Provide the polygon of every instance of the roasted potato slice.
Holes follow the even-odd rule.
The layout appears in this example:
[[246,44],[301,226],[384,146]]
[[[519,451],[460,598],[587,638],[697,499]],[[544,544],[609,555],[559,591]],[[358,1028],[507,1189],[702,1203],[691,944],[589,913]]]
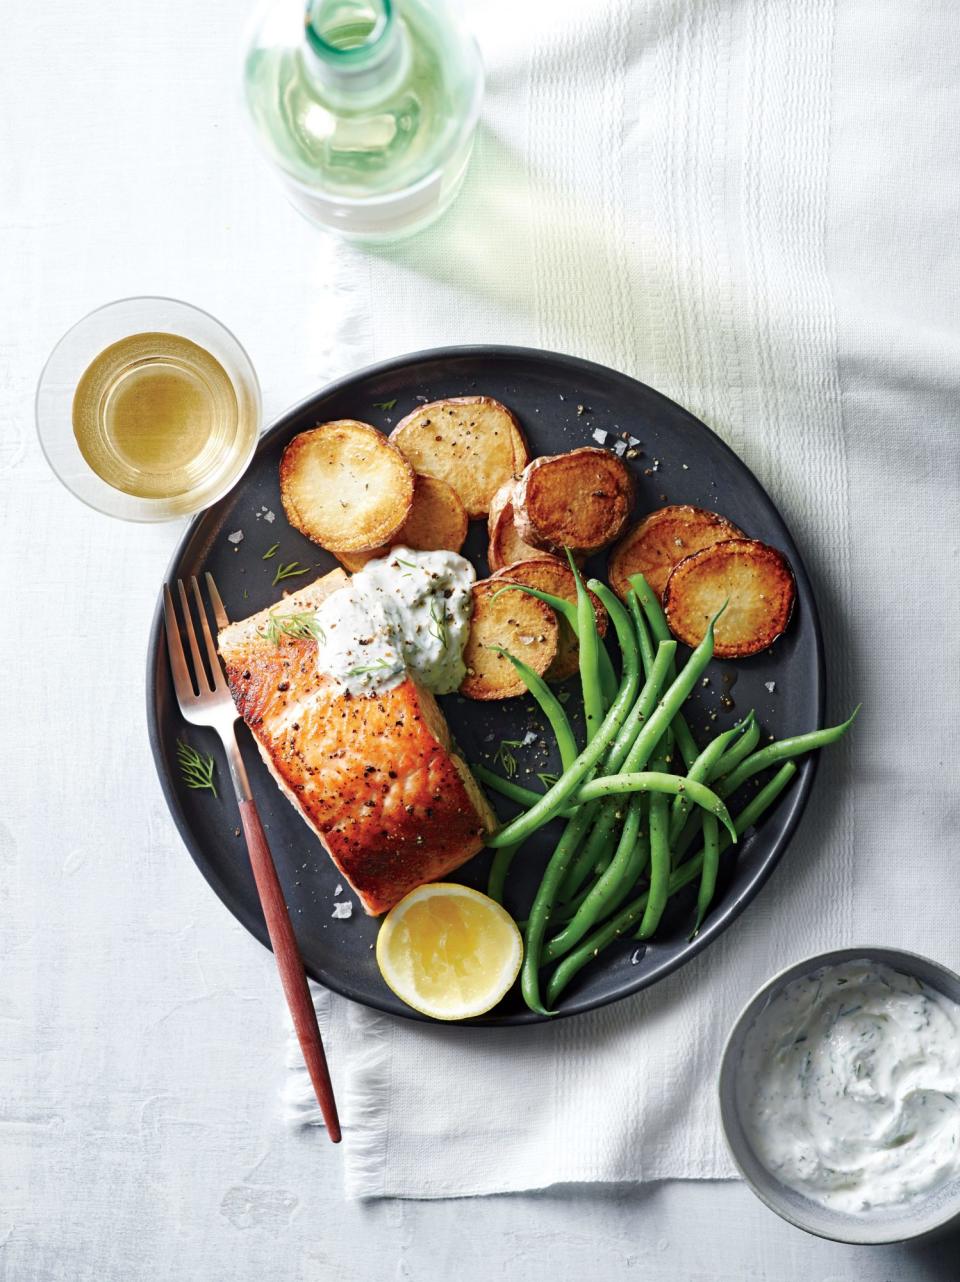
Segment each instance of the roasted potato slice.
[[415,479],[413,501],[407,518],[389,544],[372,550],[352,552],[330,549],[350,572],[356,572],[370,560],[384,555],[394,546],[404,546],[421,551],[446,550],[459,552],[467,535],[468,519],[463,505],[455,491],[445,482],[435,478],[417,475]]
[[494,495],[506,481],[523,469],[529,456],[525,439],[516,418],[508,408],[492,398],[479,396],[450,398],[423,405],[402,419],[392,431],[390,439],[404,454],[418,473],[444,480],[456,490],[470,518],[486,516]]
[[594,447],[583,447],[564,454],[538,457],[525,468],[517,484],[512,501],[517,532],[525,543],[555,553],[567,548],[573,552],[589,555],[617,539],[628,521],[634,503],[634,484],[630,471],[623,462],[607,450]]
[[[494,581],[521,583],[572,601],[576,600],[576,583],[570,567],[556,558],[541,554],[532,559],[527,559],[501,569],[493,577]],[[579,666],[579,649],[575,633],[565,619],[558,617],[558,637],[557,654],[544,674],[547,681],[558,682],[566,679],[577,671]],[[605,635],[608,624],[607,612],[597,597],[591,594],[600,636]]]
[[285,448],[280,465],[280,486],[282,502],[290,523],[322,547],[351,551],[378,547],[390,541],[406,520],[412,506],[414,490],[414,472],[404,455],[377,430],[359,421],[345,419],[328,422],[297,435]]
[[545,555],[542,551],[523,542],[516,530],[512,501],[516,478],[511,477],[496,493],[491,501],[488,517],[488,542],[487,559],[491,574],[506,566],[531,558]]
[[629,576],[641,572],[655,593],[661,598],[672,568],[681,560],[693,553],[716,542],[744,538],[743,532],[725,518],[707,510],[689,505],[671,505],[651,512],[631,528],[611,552],[608,567],[609,583],[621,598],[625,598],[630,588]]
[[715,627],[715,656],[729,659],[746,657],[764,650],[787,628],[794,604],[796,590],[792,570],[781,552],[761,542],[746,538],[715,543],[694,553],[677,564],[668,579],[664,595],[664,608],[669,625],[676,638],[693,647],[704,637],[708,621],[725,602],[729,602]]
[[503,580],[485,579],[473,586],[473,611],[469,636],[464,652],[467,675],[460,688],[461,694],[476,700],[489,700],[519,696],[526,692],[526,687],[511,663],[490,647],[501,647],[524,661],[539,674],[544,674],[556,656],[559,630],[556,616],[551,607],[521,592],[508,592],[493,600],[504,585]]

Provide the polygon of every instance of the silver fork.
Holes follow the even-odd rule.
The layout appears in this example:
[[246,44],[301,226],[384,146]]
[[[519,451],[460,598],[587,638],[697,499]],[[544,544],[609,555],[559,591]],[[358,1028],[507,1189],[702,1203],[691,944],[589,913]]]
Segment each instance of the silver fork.
[[[258,892],[284,992],[305,1061],[331,1141],[340,1142],[341,1132],[332,1086],[305,971],[273,860],[252,794],[234,729],[239,715],[223,673],[197,579],[190,581],[209,666],[205,669],[183,581],[177,581],[183,628],[192,662],[188,665],[170,586],[163,588],[164,620],[173,681],[181,713],[186,721],[215,729],[222,740],[239,807],[242,826]],[[218,629],[228,625],[229,620],[212,576],[208,572],[205,577]]]

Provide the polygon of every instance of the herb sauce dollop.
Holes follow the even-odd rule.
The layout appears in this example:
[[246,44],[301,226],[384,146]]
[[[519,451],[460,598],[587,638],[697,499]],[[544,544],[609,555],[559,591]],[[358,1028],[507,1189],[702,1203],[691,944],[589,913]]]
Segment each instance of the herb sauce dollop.
[[352,695],[370,694],[398,685],[408,674],[436,695],[457,690],[467,674],[462,655],[469,631],[472,603],[471,588],[477,577],[470,561],[451,551],[416,551],[400,546],[368,564],[350,578],[349,584],[326,599],[316,611],[319,670],[335,678]]

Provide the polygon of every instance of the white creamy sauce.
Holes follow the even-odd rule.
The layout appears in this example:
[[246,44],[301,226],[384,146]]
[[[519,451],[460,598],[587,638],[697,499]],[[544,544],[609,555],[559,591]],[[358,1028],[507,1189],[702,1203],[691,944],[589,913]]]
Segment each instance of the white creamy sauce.
[[466,675],[463,656],[471,615],[471,587],[476,578],[474,568],[464,557],[449,551],[422,552],[399,546],[353,575],[347,586],[328,597],[317,610],[319,669],[338,680],[352,695],[368,694],[397,685],[408,673],[434,694],[455,692]]
[[874,1208],[905,1206],[935,1192],[960,1175],[960,1006],[911,977],[865,960],[824,968],[786,986],[763,1010],[745,1040],[739,1087],[740,1111],[756,1156],[780,1181],[823,1206],[843,1213],[865,1213]]

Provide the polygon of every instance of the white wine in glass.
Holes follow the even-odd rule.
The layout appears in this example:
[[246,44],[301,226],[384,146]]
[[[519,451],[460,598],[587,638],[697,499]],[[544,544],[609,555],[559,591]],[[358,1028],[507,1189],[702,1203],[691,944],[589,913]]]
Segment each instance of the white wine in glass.
[[[171,299],[132,299],[97,310],[74,327],[57,346],[42,375],[37,398],[37,416],[41,442],[55,471],[73,492],[99,510],[131,519],[152,520],[187,514],[215,502],[237,481],[253,454],[260,427],[260,395],[252,365],[234,338],[207,314]],[[165,321],[138,329],[134,321]]]

